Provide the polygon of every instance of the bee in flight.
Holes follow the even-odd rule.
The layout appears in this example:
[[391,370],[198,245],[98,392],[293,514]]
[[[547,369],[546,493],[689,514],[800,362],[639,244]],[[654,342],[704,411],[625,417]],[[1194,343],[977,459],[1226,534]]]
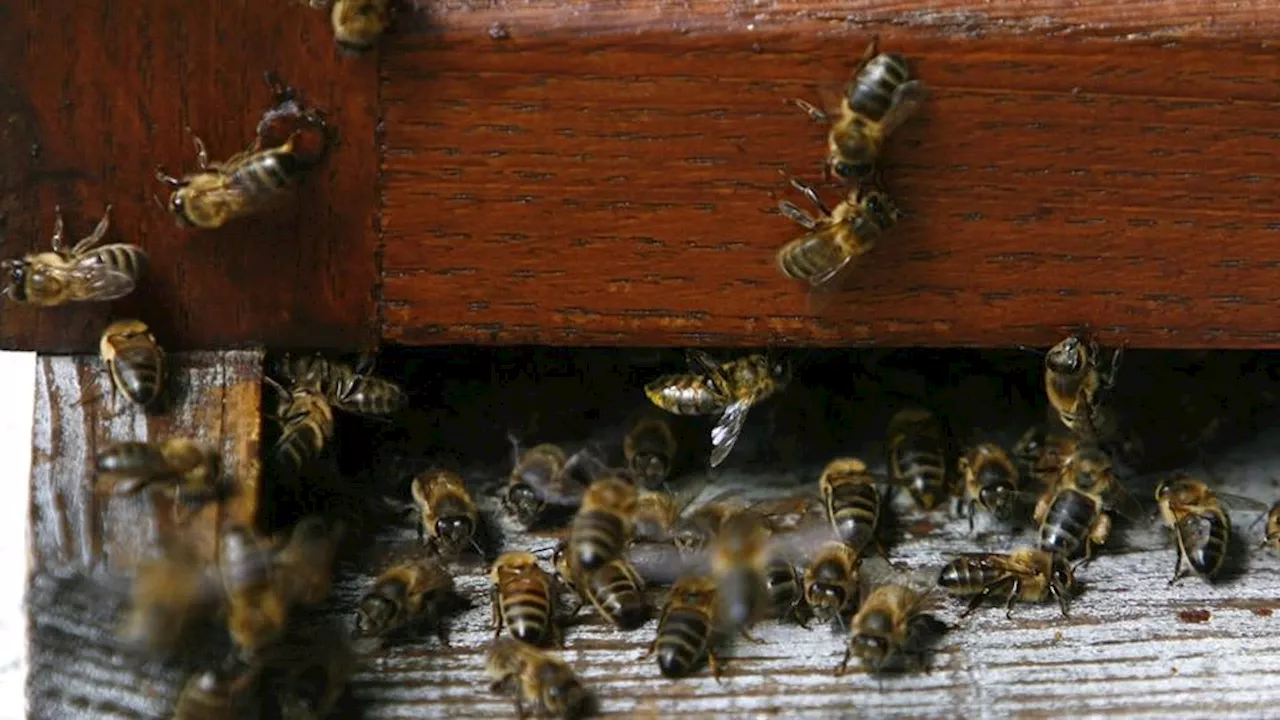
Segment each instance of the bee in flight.
[[1064,556],[1033,548],[1022,548],[1007,554],[963,554],[943,567],[937,584],[952,595],[973,597],[963,615],[968,615],[992,594],[1006,593],[1006,616],[1011,618],[1013,606],[1017,601],[1042,602],[1052,597],[1058,601],[1062,615],[1067,617],[1067,603],[1074,586],[1073,569]]
[[1172,585],[1192,571],[1211,582],[1224,565],[1231,539],[1231,521],[1223,505],[1252,510],[1264,510],[1266,505],[1250,499],[1213,491],[1202,481],[1187,476],[1163,480],[1156,489],[1155,496],[1163,522],[1171,532],[1178,548],[1173,578],[1168,583]]
[[119,495],[134,495],[146,488],[155,485],[163,487],[174,498],[173,512],[179,522],[185,521],[192,511],[221,498],[224,486],[219,476],[219,457],[207,448],[188,438],[176,437],[157,442],[148,443],[134,441],[115,443],[102,450],[97,457],[98,485],[103,491]]
[[660,377],[645,386],[645,394],[654,405],[668,412],[679,415],[721,415],[711,433],[712,442],[711,467],[719,466],[729,454],[737,441],[749,409],[784,388],[790,379],[790,365],[784,360],[773,361],[765,354],[754,354],[724,363],[718,363],[708,354],[699,350],[689,350],[687,356],[691,372]]
[[898,53],[879,53],[877,37],[872,40],[854,70],[841,102],[838,117],[831,121],[827,113],[802,100],[793,101],[817,122],[830,123],[828,139],[828,154],[824,169],[828,177],[833,175],[845,182],[859,182],[873,174],[885,140],[917,110],[927,96],[927,90],[920,80],[911,80],[907,60]]
[[791,185],[802,193],[820,211],[817,219],[789,201],[781,201],[778,206],[781,213],[803,227],[808,232],[783,246],[777,254],[777,263],[781,272],[789,278],[806,282],[813,288],[824,286],[836,277],[858,257],[872,250],[879,236],[891,230],[898,222],[901,212],[885,192],[874,189],[856,189],[832,210],[821,199],[814,188],[796,179],[791,179]]
[[51,307],[73,302],[104,302],[118,299],[131,294],[148,265],[148,256],[142,248],[129,244],[100,244],[108,229],[111,206],[107,206],[103,216],[91,234],[77,242],[70,250],[64,250],[64,224],[59,206],[55,208],[55,223],[50,252],[29,254],[19,259],[12,258],[0,260],[0,274],[4,279],[3,295],[16,302],[42,307]]

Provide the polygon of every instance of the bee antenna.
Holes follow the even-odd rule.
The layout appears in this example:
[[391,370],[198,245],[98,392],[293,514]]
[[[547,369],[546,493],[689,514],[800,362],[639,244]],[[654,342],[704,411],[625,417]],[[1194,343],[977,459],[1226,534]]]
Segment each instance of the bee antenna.
[[1040,356],[1044,356],[1046,354],[1045,351],[1035,348],[1020,344],[1014,345],[1018,350],[1035,354]]
[[291,393],[283,385],[268,375],[264,374],[262,378],[264,383],[265,383],[286,397]]

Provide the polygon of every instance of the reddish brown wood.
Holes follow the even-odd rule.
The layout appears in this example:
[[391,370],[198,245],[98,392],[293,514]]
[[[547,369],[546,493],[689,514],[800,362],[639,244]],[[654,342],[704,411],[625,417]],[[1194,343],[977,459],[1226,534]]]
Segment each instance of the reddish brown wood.
[[[1280,18],[1257,3],[951,3],[936,12],[906,12],[920,4],[813,2],[751,4],[623,2],[587,13],[550,1],[515,7],[450,3],[434,15],[438,33],[395,36],[383,56],[386,145],[384,184],[384,338],[403,343],[698,344],[1049,344],[1079,324],[1138,346],[1280,346],[1280,179],[1273,162],[1280,150],[1280,61],[1265,38]],[[891,143],[887,181],[912,215],[850,274],[844,291],[815,298],[774,270],[774,252],[799,230],[772,209],[788,193],[779,169],[816,179],[825,133],[785,100],[838,90],[873,31],[886,49],[905,52],[934,97]]]
[[[2,1],[0,7],[0,104],[6,122],[0,136],[3,256],[47,248],[55,204],[62,204],[71,236],[87,235],[107,204],[114,204],[112,241],[138,243],[150,252],[153,271],[134,295],[112,306],[87,305],[40,311],[7,303],[0,305],[0,347],[59,352],[96,349],[97,336],[110,314],[142,316],[171,349],[254,345],[356,347],[375,343],[376,159],[374,136],[377,114],[376,58],[352,59],[336,55],[326,16],[303,3],[220,0],[192,4],[141,0],[89,0],[72,3]],[[255,124],[271,98],[261,75],[274,69],[312,103],[327,111],[342,140],[329,159],[299,188],[298,201],[273,217],[230,226],[214,233],[183,231],[152,199],[164,190],[151,176],[157,163],[176,175],[195,168],[191,132],[204,139],[214,160],[224,159],[250,144]]]

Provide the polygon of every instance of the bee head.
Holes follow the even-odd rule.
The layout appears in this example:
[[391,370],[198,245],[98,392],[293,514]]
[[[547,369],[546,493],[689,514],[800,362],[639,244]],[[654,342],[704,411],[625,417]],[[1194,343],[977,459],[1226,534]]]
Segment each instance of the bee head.
[[1073,568],[1063,555],[1054,554],[1053,558],[1052,573],[1052,582],[1057,587],[1060,592],[1065,594],[1070,587],[1074,584],[1074,575]]
[[1046,366],[1050,371],[1061,374],[1073,375],[1082,371],[1087,359],[1084,345],[1079,337],[1071,336],[1051,348],[1046,356]]
[[821,620],[825,620],[835,615],[839,610],[845,606],[847,599],[845,591],[838,586],[820,582],[813,582],[808,589],[809,600],[813,613]]
[[470,518],[463,516],[453,516],[438,519],[435,526],[436,533],[443,543],[451,547],[457,548],[466,546],[470,541],[472,535],[473,527]]
[[583,712],[588,700],[587,692],[581,683],[567,667],[545,662],[539,669],[539,680],[543,690],[543,702],[550,714],[567,717],[579,717]]
[[657,487],[666,478],[668,471],[666,459],[659,453],[641,452],[634,455],[632,462],[633,470],[643,482],[646,487],[651,488]]
[[861,633],[854,636],[851,643],[856,653],[874,667],[879,667],[889,655],[889,646],[887,638],[879,635]]
[[16,301],[21,302],[26,300],[26,280],[28,268],[28,263],[20,259],[7,259],[0,262],[0,273],[5,276],[4,294]]
[[1013,506],[1013,489],[1007,482],[983,487],[979,492],[979,499],[983,505],[989,509],[997,518],[1006,519],[1012,514]]
[[188,215],[186,206],[187,201],[185,189],[180,188],[171,193],[167,205],[167,209],[176,219],[180,227],[189,228],[194,226],[194,223]]

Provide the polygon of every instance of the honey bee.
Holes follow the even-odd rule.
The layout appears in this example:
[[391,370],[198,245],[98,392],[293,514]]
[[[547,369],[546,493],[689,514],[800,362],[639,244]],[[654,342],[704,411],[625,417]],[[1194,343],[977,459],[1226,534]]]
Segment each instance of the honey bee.
[[216,611],[221,595],[220,584],[216,574],[194,549],[184,544],[167,545],[163,556],[145,560],[139,565],[136,577],[132,583],[131,598],[117,629],[118,636],[127,644],[134,645],[158,654],[167,654],[181,648],[190,631],[200,622],[207,619]]
[[166,356],[146,324],[138,320],[120,320],[109,325],[101,334],[99,346],[101,359],[106,366],[112,382],[113,390],[120,390],[131,401],[145,407],[152,405],[163,391],[166,369]]
[[337,46],[341,52],[350,55],[361,55],[373,49],[377,42],[391,27],[394,12],[404,6],[404,0],[310,0],[310,6],[317,9],[331,8],[331,23]]
[[1105,373],[1100,367],[1100,352],[1095,342],[1086,342],[1077,336],[1071,336],[1051,348],[1045,356],[1045,390],[1050,403],[1063,425],[1072,432],[1086,438],[1097,438],[1108,430],[1101,407],[1101,396],[1114,385],[1122,353],[1120,347],[1114,351]]
[[234,525],[224,529],[219,542],[219,566],[227,602],[227,630],[245,658],[254,658],[283,635],[288,615],[288,600],[279,581],[268,543],[247,527]]
[[496,639],[486,657],[486,671],[493,680],[490,686],[490,693],[513,694],[517,717],[526,718],[526,704],[533,706],[535,717],[577,718],[587,715],[591,701],[590,695],[570,667],[559,657],[508,638]]
[[715,678],[720,681],[721,667],[714,647],[717,634],[718,583],[710,577],[690,576],[678,580],[670,589],[659,620],[656,636],[645,657],[657,653],[657,662],[662,675],[671,679],[689,676],[705,656]]
[[356,657],[345,637],[334,628],[326,627],[311,641],[298,644],[290,643],[284,653],[277,652],[272,659],[272,666],[278,669],[278,677],[273,689],[282,720],[320,720],[330,715],[343,693],[356,665]]
[[664,418],[647,416],[641,418],[629,431],[624,439],[624,457],[628,468],[645,488],[652,489],[662,486],[670,474],[677,449],[676,439],[670,425]]
[[247,668],[234,672],[221,668],[194,672],[186,681],[174,708],[173,720],[257,720],[261,714],[261,708],[254,690],[257,681],[255,668]]
[[334,431],[334,420],[332,407],[320,392],[310,387],[302,386],[286,389],[271,378],[264,376],[264,380],[277,391],[279,398],[275,419],[280,425],[279,436],[274,443],[270,453],[273,466],[288,477],[297,474],[320,455],[333,437]]
[[1011,618],[1015,602],[1043,602],[1051,598],[1057,599],[1063,617],[1067,616],[1067,604],[1074,586],[1073,569],[1064,556],[1033,548],[1022,548],[1007,554],[962,554],[943,567],[937,584],[954,596],[973,596],[962,616],[970,614],[987,598],[993,594],[1005,593],[1006,617]]
[[583,572],[593,571],[618,558],[632,537],[633,519],[637,503],[637,493],[634,486],[616,477],[606,477],[595,481],[587,489],[581,506],[572,522],[569,540],[569,558],[571,566]]
[[769,613],[769,600],[766,583],[766,571],[771,559],[771,529],[763,516],[751,510],[743,510],[730,516],[713,538],[710,550],[712,576],[717,583],[719,605],[717,617],[750,641],[760,642],[748,633],[749,626]]
[[419,539],[429,538],[433,547],[446,556],[453,557],[469,546],[484,555],[474,537],[479,525],[479,515],[477,507],[460,476],[449,471],[435,470],[420,474],[412,480],[411,493],[420,513]]
[[783,215],[805,228],[805,234],[783,246],[777,254],[777,266],[786,277],[806,282],[813,288],[824,286],[848,267],[855,259],[873,249],[879,236],[894,228],[902,213],[887,194],[879,190],[858,188],[832,210],[818,195],[814,188],[793,178],[790,184],[804,195],[820,213],[816,218],[789,201],[779,202],[779,209]]
[[672,541],[683,552],[690,553],[699,551],[711,541],[732,515],[743,509],[741,506],[727,502],[717,502],[713,501],[702,504],[691,512],[677,519],[672,532]]
[[217,229],[232,221],[263,212],[273,207],[292,191],[297,181],[309,167],[294,150],[294,144],[301,131],[295,131],[281,146],[260,150],[248,150],[220,163],[210,163],[206,148],[198,137],[194,139],[197,155],[197,171],[180,179],[169,175],[160,167],[155,172],[156,179],[172,190],[166,208],[177,219],[180,226],[201,229]]
[[100,245],[108,229],[111,206],[108,205],[101,220],[90,235],[80,240],[68,251],[63,248],[64,226],[60,208],[55,206],[55,221],[51,252],[28,254],[21,258],[0,260],[0,275],[6,276],[3,294],[12,301],[42,307],[51,307],[73,302],[104,302],[118,299],[129,295],[148,266],[148,255],[141,247],[129,244]]
[[1109,537],[1112,521],[1107,512],[1111,505],[1111,497],[1118,484],[1109,457],[1094,445],[1085,444],[1065,459],[1056,482],[1042,494],[1037,504],[1034,517],[1039,526],[1039,544],[1041,549],[1073,559],[1082,549],[1085,560],[1092,559],[1094,544],[1104,544]]
[[491,592],[492,615],[496,639],[504,629],[516,640],[534,645],[543,645],[550,639],[558,644],[561,640],[556,620],[556,596],[551,579],[538,564],[535,556],[526,552],[510,552],[502,555],[494,562],[490,575],[493,585]]
[[851,659],[855,655],[874,673],[922,667],[926,664],[924,654],[929,631],[934,621],[927,613],[935,599],[922,582],[916,582],[909,576],[895,580],[896,573],[888,564],[874,557],[864,561],[861,572],[863,602],[851,622],[851,635],[843,659],[834,673],[838,676],[844,674]]
[[919,408],[908,408],[900,411],[892,417],[888,426],[889,447],[887,462],[892,482],[899,487],[905,487],[919,507],[926,511],[934,510],[950,493],[945,458],[946,451],[943,427],[933,412]]
[[916,111],[928,94],[925,87],[919,80],[911,80],[906,59],[900,54],[878,52],[878,37],[872,40],[854,70],[841,102],[839,116],[832,121],[825,112],[802,100],[793,101],[817,122],[832,123],[828,138],[828,156],[825,166],[828,177],[832,174],[845,181],[860,181],[872,174],[884,141]]
[[875,478],[868,470],[864,462],[856,458],[840,458],[828,463],[819,480],[820,491],[827,515],[838,538],[852,549],[855,554],[860,554],[875,537],[878,530],[881,506],[881,495]]
[[674,497],[669,493],[653,491],[640,491],[637,495],[636,506],[633,516],[633,540],[638,541],[664,542],[672,539],[679,520],[679,508]]
[[958,470],[964,484],[964,494],[970,529],[973,530],[975,510],[981,508],[1003,522],[1009,522],[1013,518],[1020,486],[1020,474],[1017,466],[1003,448],[991,443],[984,443],[976,446],[958,460]]
[[583,603],[589,603],[611,624],[620,630],[627,631],[637,629],[649,619],[649,607],[644,594],[644,583],[626,558],[618,558],[591,572],[575,574],[570,566],[565,544],[561,543],[556,549],[553,562],[559,577],[564,584],[578,594]]
[[219,478],[218,456],[203,445],[187,438],[175,437],[159,442],[121,442],[110,445],[99,454],[96,460],[99,487],[114,494],[131,495],[153,485],[163,486],[176,502],[173,512],[181,522],[192,512],[207,503],[218,500],[223,495],[224,487]]
[[576,510],[581,504],[585,486],[575,478],[575,471],[593,464],[600,465],[586,448],[568,457],[560,447],[552,444],[539,445],[521,453],[518,440],[514,436],[508,435],[513,448],[513,469],[501,498],[503,507],[524,529],[531,529],[540,521],[548,507],[565,510]]
[[1224,564],[1230,543],[1232,530],[1230,518],[1223,506],[1228,503],[1242,509],[1265,510],[1265,505],[1249,499],[1212,491],[1205,482],[1186,476],[1163,480],[1157,487],[1155,495],[1163,522],[1173,534],[1178,549],[1173,578],[1168,583],[1172,585],[1192,571],[1209,581],[1213,580]]
[[662,376],[645,386],[646,397],[657,407],[677,415],[721,415],[711,433],[712,445],[710,465],[715,468],[724,461],[736,443],[749,409],[784,388],[790,380],[790,365],[785,361],[772,361],[764,354],[754,354],[721,364],[701,350],[688,350],[689,373]]
[[309,356],[286,356],[280,364],[281,374],[296,386],[309,386],[321,392],[332,407],[348,412],[366,415],[389,415],[399,411],[407,404],[407,396],[398,384],[370,374],[371,362],[367,361],[358,368],[317,355]]
[[330,138],[329,128],[321,111],[303,106],[296,90],[286,84],[272,71],[265,71],[264,76],[273,97],[273,104],[263,115],[256,129],[255,151],[282,146],[294,136],[293,150],[301,162],[315,164],[322,160],[328,148]]
[[814,617],[824,623],[842,617],[848,608],[855,606],[858,587],[858,570],[860,562],[857,553],[843,542],[831,542],[822,547],[804,574],[804,597]]
[[357,634],[362,637],[385,636],[411,626],[434,626],[442,643],[447,644],[442,616],[452,598],[454,590],[454,579],[436,559],[426,558],[397,564],[379,575],[370,591],[360,601],[356,624]]
[[766,588],[773,610],[773,616],[780,620],[792,618],[803,627],[808,627],[802,608],[804,596],[802,579],[794,566],[786,558],[774,557],[765,568]]
[[308,516],[298,521],[276,553],[274,561],[280,574],[288,601],[295,604],[311,605],[321,602],[328,596],[331,587],[333,563],[341,540],[345,533],[345,526],[340,520],[332,523],[319,516]]
[[1270,547],[1275,551],[1280,552],[1280,502],[1276,502],[1271,508],[1265,516],[1265,535],[1260,547]]

